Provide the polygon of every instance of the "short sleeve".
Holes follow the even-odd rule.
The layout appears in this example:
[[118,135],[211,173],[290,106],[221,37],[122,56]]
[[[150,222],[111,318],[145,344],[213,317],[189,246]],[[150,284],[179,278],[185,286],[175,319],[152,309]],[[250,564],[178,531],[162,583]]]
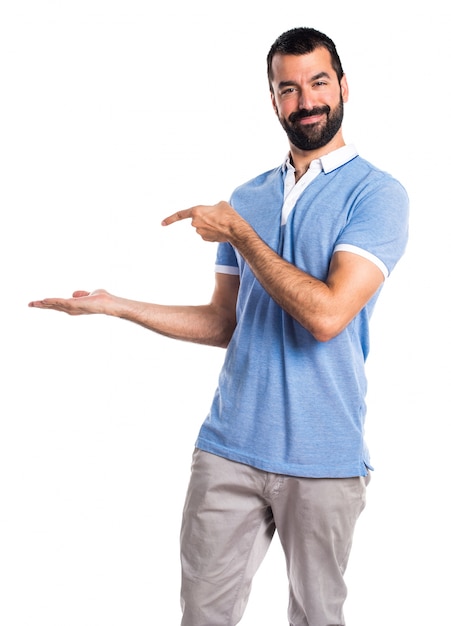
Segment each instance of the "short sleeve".
[[216,258],[215,271],[218,273],[222,273],[235,275],[239,275],[239,270],[238,263],[235,251],[232,245],[228,243],[220,243],[218,245]]
[[345,226],[336,242],[334,251],[343,250],[349,250],[373,260],[380,267],[384,274],[388,276],[404,253],[408,237],[409,200],[406,190],[394,177],[386,176],[370,189],[361,193]]

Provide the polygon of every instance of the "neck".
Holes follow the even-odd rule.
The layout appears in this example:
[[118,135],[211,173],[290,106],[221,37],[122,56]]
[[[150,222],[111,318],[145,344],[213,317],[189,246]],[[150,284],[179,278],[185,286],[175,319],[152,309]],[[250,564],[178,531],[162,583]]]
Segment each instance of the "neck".
[[305,174],[308,169],[309,165],[302,169],[299,169],[295,168],[295,182],[299,182],[297,181]]
[[300,150],[290,143],[290,156],[291,162],[295,169],[295,175],[296,181],[305,174],[313,160],[317,159],[345,145],[341,132],[339,132],[330,142],[321,148],[314,150]]

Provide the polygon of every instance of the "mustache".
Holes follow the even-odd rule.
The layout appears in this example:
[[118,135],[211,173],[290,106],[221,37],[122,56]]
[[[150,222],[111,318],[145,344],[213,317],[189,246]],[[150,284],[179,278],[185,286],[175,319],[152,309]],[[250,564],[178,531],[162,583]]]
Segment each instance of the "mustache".
[[288,119],[292,124],[306,117],[310,117],[311,116],[324,114],[328,115],[331,109],[327,104],[322,107],[315,107],[309,110],[307,109],[300,109],[297,111],[293,112],[289,115]]

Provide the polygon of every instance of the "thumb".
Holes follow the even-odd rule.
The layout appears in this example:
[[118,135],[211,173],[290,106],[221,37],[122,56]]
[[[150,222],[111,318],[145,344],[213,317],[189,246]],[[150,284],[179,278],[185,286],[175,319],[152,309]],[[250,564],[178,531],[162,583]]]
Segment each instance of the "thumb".
[[72,297],[74,298],[78,298],[88,296],[90,292],[79,290],[74,292],[73,291]]

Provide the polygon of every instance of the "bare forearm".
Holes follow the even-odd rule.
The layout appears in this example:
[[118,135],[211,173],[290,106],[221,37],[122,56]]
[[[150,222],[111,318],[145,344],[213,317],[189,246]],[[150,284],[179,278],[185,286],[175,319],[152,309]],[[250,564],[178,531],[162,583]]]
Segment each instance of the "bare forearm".
[[383,273],[376,264],[360,255],[342,251],[334,254],[330,262],[328,274],[326,281],[319,280],[286,261],[265,244],[246,222],[236,222],[236,228],[233,232],[230,240],[243,256],[264,288],[273,299],[319,341],[328,341],[340,333],[351,321],[374,294],[383,282]]
[[212,304],[194,306],[172,305],[162,305],[139,302],[122,298],[115,298],[114,307],[110,315],[133,322],[164,336],[184,341],[219,347],[226,347],[233,332],[234,326],[232,322],[226,323],[221,315]]
[[[218,242],[227,241],[235,247],[246,261],[261,284],[268,293],[280,306],[318,339],[323,340],[330,338],[330,329],[326,327],[332,320],[334,310],[338,310],[332,297],[329,284],[316,279],[285,260],[276,253],[261,239],[250,225],[226,202],[222,201],[212,206],[199,205],[190,209],[180,211],[164,220],[162,224],[167,225],[183,219],[191,219],[192,225],[204,240]],[[334,323],[332,333],[340,326]]]
[[256,277],[268,293],[280,306],[303,326],[315,335],[318,331],[319,324],[327,307],[328,291],[327,285],[301,270],[283,259],[263,242],[249,226],[244,233],[241,229],[238,240],[233,243],[251,268]]

